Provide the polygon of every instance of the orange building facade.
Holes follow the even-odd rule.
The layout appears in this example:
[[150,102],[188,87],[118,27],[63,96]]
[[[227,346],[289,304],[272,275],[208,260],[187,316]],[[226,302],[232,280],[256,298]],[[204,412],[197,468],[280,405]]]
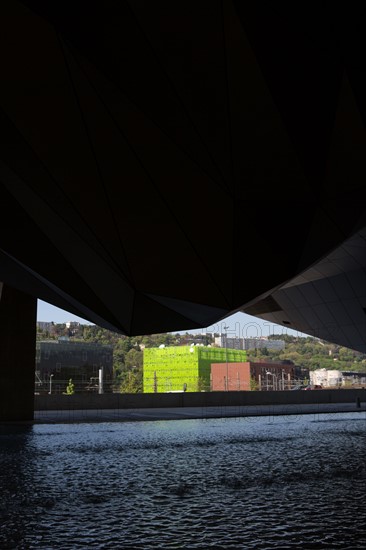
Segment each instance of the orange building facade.
[[260,390],[264,391],[283,390],[288,390],[294,385],[297,378],[296,366],[290,361],[285,363],[265,362],[211,363],[211,391],[237,391]]

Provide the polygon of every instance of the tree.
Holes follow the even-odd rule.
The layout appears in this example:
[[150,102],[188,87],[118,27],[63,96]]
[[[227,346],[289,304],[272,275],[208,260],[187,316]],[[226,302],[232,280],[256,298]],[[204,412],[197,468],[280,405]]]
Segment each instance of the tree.
[[131,341],[132,340],[128,337],[118,339],[117,348],[122,351],[126,354],[133,348]]
[[209,385],[208,385],[206,380],[202,377],[198,377],[197,380],[197,391],[200,392],[205,391],[209,391],[210,389]]
[[125,365],[127,368],[131,367],[135,367],[142,368],[143,360],[143,352],[139,351],[135,349],[130,349],[126,355],[125,356]]
[[125,366],[124,359],[125,361],[125,356],[124,352],[120,350],[116,350],[113,354],[113,378],[114,380],[113,385],[116,389],[119,388],[123,372],[125,371]]
[[69,395],[73,395],[75,392],[74,385],[72,379],[69,379],[69,382],[67,387],[66,388],[66,394]]
[[136,368],[134,369],[123,373],[122,377],[122,381],[120,387],[120,393],[138,393],[142,392],[142,370]]

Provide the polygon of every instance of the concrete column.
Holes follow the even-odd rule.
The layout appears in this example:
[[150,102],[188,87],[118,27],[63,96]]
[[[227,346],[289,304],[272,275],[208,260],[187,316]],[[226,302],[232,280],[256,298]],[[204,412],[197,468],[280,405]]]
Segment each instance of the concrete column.
[[28,421],[34,419],[34,390],[35,368],[36,324],[37,299],[0,282],[0,421]]

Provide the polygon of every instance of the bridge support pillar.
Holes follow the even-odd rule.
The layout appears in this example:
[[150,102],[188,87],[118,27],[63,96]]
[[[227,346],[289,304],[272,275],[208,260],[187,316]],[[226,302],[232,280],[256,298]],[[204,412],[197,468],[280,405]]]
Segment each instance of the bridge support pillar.
[[34,392],[35,370],[36,324],[37,299],[0,282],[0,422],[15,421],[31,421],[34,417]]

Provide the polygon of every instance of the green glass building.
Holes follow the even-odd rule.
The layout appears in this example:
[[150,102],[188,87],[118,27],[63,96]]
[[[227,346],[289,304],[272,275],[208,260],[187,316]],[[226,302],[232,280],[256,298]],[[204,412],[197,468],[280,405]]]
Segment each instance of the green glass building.
[[159,393],[183,391],[197,392],[198,391],[210,391],[211,387],[210,381],[211,367],[211,363],[242,362],[247,361],[246,351],[240,350],[217,348],[202,346],[179,346],[177,347],[153,348],[144,349],[143,372],[143,389],[144,393],[160,392]]
[[69,341],[61,338],[59,340],[39,341],[36,344],[36,393],[49,393],[50,378],[52,375],[52,393],[64,393],[69,379],[73,380],[76,392],[89,390],[92,382],[96,387],[99,375],[99,369],[103,366],[104,391],[110,391],[113,377],[113,346],[89,342]]

